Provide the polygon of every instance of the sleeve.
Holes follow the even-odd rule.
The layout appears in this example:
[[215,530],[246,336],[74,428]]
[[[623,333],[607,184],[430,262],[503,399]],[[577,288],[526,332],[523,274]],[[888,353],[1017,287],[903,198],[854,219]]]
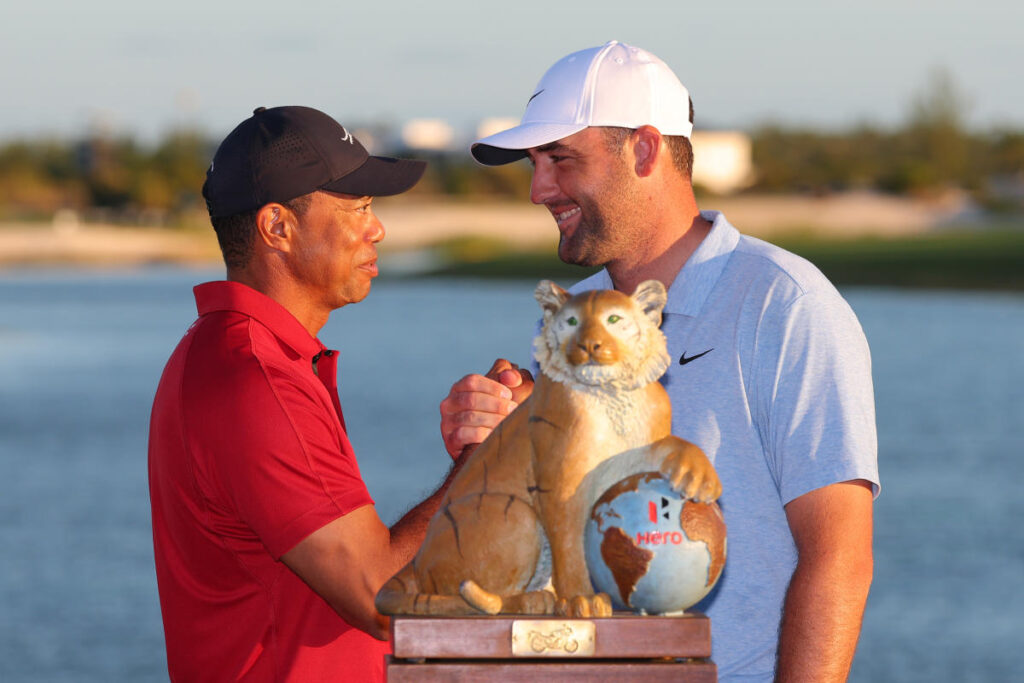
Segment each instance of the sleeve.
[[766,456],[784,504],[808,492],[830,484],[864,478],[872,483],[875,497],[880,489],[877,462],[877,441],[870,354],[866,339],[853,311],[837,292],[833,290],[804,292],[778,314],[765,316],[757,335],[757,369],[759,380],[759,412],[768,425],[761,430]]
[[362,479],[352,447],[341,427],[327,392],[292,378],[283,370],[265,366],[253,360],[257,367],[250,367],[221,417],[233,438],[221,440],[216,456],[216,480],[242,522],[252,529],[272,555],[278,559],[300,541],[321,527],[357,508],[373,502]]

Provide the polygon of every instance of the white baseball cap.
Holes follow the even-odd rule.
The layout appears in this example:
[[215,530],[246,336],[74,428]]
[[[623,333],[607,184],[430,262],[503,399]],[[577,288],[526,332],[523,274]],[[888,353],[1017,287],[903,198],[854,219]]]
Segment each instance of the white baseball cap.
[[544,74],[529,100],[520,125],[480,139],[471,145],[471,154],[480,162],[487,165],[501,165],[524,158],[526,149],[554,142],[591,126],[609,126],[629,128],[651,125],[665,135],[690,137],[693,127],[690,118],[689,93],[669,67],[656,56],[642,49],[615,41],[611,41],[602,46],[578,51],[559,60]]

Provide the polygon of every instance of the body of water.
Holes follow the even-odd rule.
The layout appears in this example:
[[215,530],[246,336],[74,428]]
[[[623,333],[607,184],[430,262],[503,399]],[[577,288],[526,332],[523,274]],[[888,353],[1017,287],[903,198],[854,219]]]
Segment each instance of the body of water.
[[[0,274],[0,544],[0,681],[153,681],[166,679],[162,631],[152,558],[146,473],[146,440],[151,400],[165,360],[195,315],[191,285],[220,277],[220,272],[171,269],[132,272],[20,271]],[[875,576],[852,678],[856,681],[1004,681],[1019,678],[1024,617],[1024,499],[1017,490],[1024,475],[1024,297],[1019,295],[857,289],[844,291],[865,328],[873,352],[883,492],[876,504]],[[538,308],[532,297],[533,283],[482,283],[469,281],[379,282],[366,302],[336,312],[320,337],[341,352],[340,393],[362,470],[383,519],[390,524],[441,480],[450,462],[440,441],[438,405],[453,381],[470,371],[483,371],[498,354],[526,364]]]

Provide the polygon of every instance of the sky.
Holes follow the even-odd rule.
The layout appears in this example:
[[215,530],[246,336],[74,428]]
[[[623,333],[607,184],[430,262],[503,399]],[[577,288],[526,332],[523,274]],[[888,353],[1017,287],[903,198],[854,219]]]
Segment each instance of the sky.
[[568,53],[615,39],[643,47],[668,63],[692,93],[698,128],[748,130],[768,122],[835,130],[863,123],[892,127],[906,120],[912,102],[939,69],[950,75],[968,106],[964,115],[970,128],[984,129],[995,125],[1024,128],[1024,3],[1009,0],[933,1],[890,0],[660,1],[515,0],[497,3],[463,0],[408,1],[198,0],[5,0],[0,10],[0,85],[0,141],[23,137],[76,137],[98,129],[153,140],[176,128],[191,127],[220,138],[258,106],[302,104],[321,108],[348,126],[399,125],[415,118],[441,118],[468,132],[484,117],[519,117],[535,84],[550,65]]

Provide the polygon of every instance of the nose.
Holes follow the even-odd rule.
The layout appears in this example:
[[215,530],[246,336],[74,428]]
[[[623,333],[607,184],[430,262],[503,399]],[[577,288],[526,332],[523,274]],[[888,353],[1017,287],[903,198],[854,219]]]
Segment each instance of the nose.
[[600,350],[602,345],[600,340],[592,338],[578,340],[577,344],[586,354],[592,357]]
[[538,159],[534,168],[531,181],[530,198],[532,203],[537,204],[543,204],[548,200],[554,198],[558,193],[558,188],[555,178],[554,171],[546,160]]
[[375,213],[373,214],[367,234],[368,241],[375,244],[380,242],[384,239],[386,232],[382,223]]
[[592,323],[585,323],[573,341],[567,354],[571,365],[580,365],[591,362],[603,365],[616,362],[619,356],[616,343],[598,326]]
[[616,355],[613,346],[605,343],[600,339],[589,336],[581,336],[576,340],[575,344],[568,349],[567,356],[571,365],[583,365],[591,362],[603,365],[616,361]]

